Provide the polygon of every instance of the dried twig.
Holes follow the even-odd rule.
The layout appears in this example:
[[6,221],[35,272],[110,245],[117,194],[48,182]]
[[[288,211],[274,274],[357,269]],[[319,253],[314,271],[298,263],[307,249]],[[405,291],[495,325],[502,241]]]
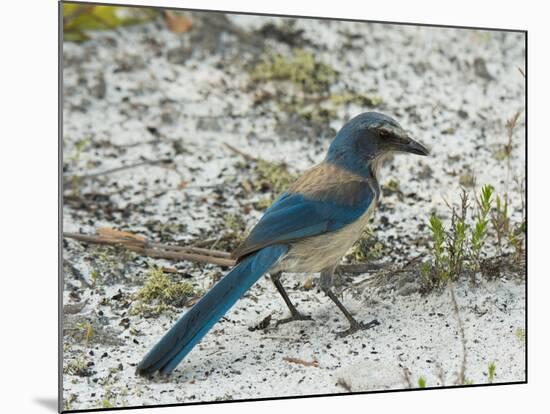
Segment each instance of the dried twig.
[[351,392],[352,392],[352,388],[345,379],[340,377],[337,381],[337,385],[338,385],[344,388],[346,391]]
[[452,280],[449,283],[449,289],[453,306],[453,309],[457,319],[462,346],[462,354],[463,354],[461,366],[458,373],[457,384],[461,385],[465,384],[466,379],[465,375],[467,360],[467,356],[466,341],[463,321],[460,315],[459,309],[452,284]]
[[308,367],[318,367],[319,365],[318,361],[314,359],[315,360],[309,361],[305,361],[297,358],[289,357],[283,357],[283,360],[287,362],[292,363],[299,364]]
[[146,165],[169,164],[174,161],[171,159],[161,159],[159,160],[147,160],[132,164],[114,168],[94,173],[86,174],[79,176],[73,176],[71,177],[79,180],[84,179],[95,178],[103,175],[107,175],[115,173],[122,171],[139,167]]
[[251,156],[251,155],[244,152],[228,143],[224,143],[224,144],[228,149],[237,154],[242,156],[244,158],[249,161],[257,161],[260,160],[256,157]]
[[402,367],[403,373],[403,378],[409,388],[413,388],[413,386],[411,378],[411,371],[406,367]]
[[380,264],[372,263],[365,263],[345,264],[341,264],[337,267],[337,271],[344,274],[361,274],[368,273],[374,271],[381,270],[382,266]]
[[440,382],[441,387],[442,386],[445,386],[445,374],[443,370],[443,368],[440,363],[436,363],[437,373],[436,375]]
[[231,259],[229,253],[215,250],[211,250],[193,247],[172,246],[158,243],[153,243],[146,240],[140,240],[136,238],[126,237],[118,237],[95,235],[90,235],[64,232],[63,236],[84,242],[96,244],[118,245],[126,248],[132,251],[146,256],[176,260],[186,260],[203,263],[209,263],[224,266],[234,266],[235,260]]

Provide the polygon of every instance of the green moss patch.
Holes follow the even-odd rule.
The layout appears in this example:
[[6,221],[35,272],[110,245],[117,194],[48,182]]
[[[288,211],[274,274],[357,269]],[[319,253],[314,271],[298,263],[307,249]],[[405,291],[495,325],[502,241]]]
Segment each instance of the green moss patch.
[[[303,123],[318,133],[329,129],[330,121],[336,117],[338,108],[345,105],[354,104],[364,107],[377,107],[383,102],[379,96],[370,96],[352,91],[331,91],[334,86],[339,87],[338,81],[339,75],[338,71],[326,63],[321,61],[316,54],[300,49],[295,49],[289,54],[268,54],[263,56],[258,63],[252,66],[249,73],[256,93],[255,105],[269,101],[273,102],[277,110],[287,115],[278,121],[283,129],[288,128],[289,124],[298,126]],[[269,84],[269,88],[261,89],[264,84]],[[287,138],[288,133],[282,133]]]
[[269,191],[273,193],[278,194],[287,189],[289,185],[293,183],[296,179],[296,175],[289,172],[287,167],[285,164],[275,163],[263,160],[258,160],[253,171],[256,176],[254,182],[255,190],[264,192]]
[[141,314],[143,316],[154,316],[159,314],[170,308],[180,308],[184,306],[192,299],[199,296],[203,293],[198,291],[188,282],[175,282],[158,267],[152,267],[147,271],[147,276],[142,288],[137,291],[134,296],[136,300],[132,305],[130,312],[133,315]]
[[263,160],[258,160],[255,165],[253,171],[254,177],[253,182],[254,190],[264,193],[270,192],[270,195],[261,199],[254,204],[254,207],[258,210],[262,211],[268,208],[274,200],[274,198],[284,191],[296,180],[297,176],[289,171],[285,164],[271,162]]
[[252,80],[257,81],[264,81],[273,80],[290,82],[300,89],[307,93],[313,93],[327,90],[332,83],[337,79],[337,72],[333,68],[326,64],[318,61],[314,58],[313,54],[300,49],[295,49],[291,56],[287,57],[280,54],[268,55],[264,56],[258,64],[253,67],[250,73]]

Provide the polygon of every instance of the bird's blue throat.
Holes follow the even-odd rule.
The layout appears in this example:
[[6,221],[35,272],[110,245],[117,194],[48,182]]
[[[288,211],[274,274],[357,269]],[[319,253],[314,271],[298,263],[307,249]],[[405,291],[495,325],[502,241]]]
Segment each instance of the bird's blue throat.
[[369,137],[365,137],[365,130],[358,129],[357,121],[354,119],[344,126],[338,133],[333,140],[328,150],[325,161],[341,168],[368,179],[374,177],[374,171],[372,171],[372,165],[377,152],[375,146],[370,142]]

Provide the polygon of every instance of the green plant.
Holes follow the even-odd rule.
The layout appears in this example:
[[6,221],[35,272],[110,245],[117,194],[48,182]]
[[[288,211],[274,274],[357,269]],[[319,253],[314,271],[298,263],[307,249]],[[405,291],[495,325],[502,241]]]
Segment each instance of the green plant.
[[242,233],[245,227],[245,223],[243,219],[242,220],[242,216],[234,213],[226,213],[223,218],[224,224],[224,228],[233,232],[237,234]]
[[482,250],[484,246],[487,234],[487,227],[489,222],[488,217],[492,203],[493,187],[489,185],[486,185],[482,187],[479,197],[476,199],[478,207],[474,227],[471,236],[471,257],[474,270],[478,271],[480,268],[480,261]]
[[508,241],[514,250],[514,257],[517,261],[522,255],[524,251],[524,244],[526,228],[526,221],[524,220],[518,224],[512,231],[508,233]]
[[426,386],[426,381],[424,377],[422,376],[421,375],[418,379],[418,387],[421,388],[425,388]]
[[503,201],[497,194],[495,202],[495,208],[491,216],[491,223],[496,235],[498,248],[502,252],[502,242],[506,239],[508,232],[509,234],[510,221],[508,213],[508,198],[505,196]]
[[506,125],[508,141],[504,148],[505,153],[509,163],[510,163],[510,159],[513,147],[512,143],[512,139],[514,134],[514,131],[517,125],[521,112],[519,111],[506,121]]
[[82,331],[82,336],[85,340],[88,345],[91,339],[92,339],[93,333],[93,328],[90,322],[88,321],[84,321],[86,322],[80,322],[76,324],[76,328]]
[[69,4],[63,3],[63,40],[68,41],[83,41],[89,38],[84,31],[89,30],[99,30],[114,29],[120,26],[142,23],[151,19],[157,14],[153,9],[121,7],[117,6],[102,5]]
[[[449,277],[448,264],[448,255],[444,246],[446,238],[445,230],[441,221],[436,215],[432,215],[429,220],[429,228],[432,234],[433,242],[433,255],[434,257],[433,272],[435,272],[435,280],[441,283],[445,283]],[[432,267],[424,268],[428,272],[432,273]]]
[[[339,106],[354,104],[363,107],[375,107],[381,105],[382,99],[378,96],[362,93],[351,93],[345,90],[332,87],[338,84],[339,73],[334,68],[318,59],[318,55],[302,49],[294,49],[290,54],[267,54],[261,57],[259,61],[249,68],[249,74],[256,91],[255,104],[271,101],[277,106],[278,110],[293,118],[295,117],[310,125],[328,127],[330,120],[337,116]],[[261,85],[269,83],[269,88],[262,89]]]
[[[81,319],[80,321],[72,323],[71,325],[65,328],[67,333],[70,337],[76,341],[83,342],[87,345],[89,344],[93,336],[93,325],[90,321]],[[69,348],[69,344],[64,344],[64,352],[65,350],[65,346],[67,346],[67,351]]]
[[526,333],[524,328],[517,328],[515,332],[515,335],[519,342],[520,342],[523,344],[525,343]]
[[466,221],[467,210],[469,206],[467,193],[464,190],[461,195],[461,206],[460,213],[457,213],[455,206],[451,207],[451,222],[450,229],[446,230],[440,218],[433,214],[429,217],[429,223],[428,227],[431,233],[433,242],[433,266],[424,264],[421,269],[424,280],[429,287],[436,287],[445,285],[452,277],[460,273],[463,267],[466,251],[465,247],[467,226]]
[[113,406],[109,401],[108,399],[102,399],[101,402],[102,407],[105,408],[112,408]]
[[494,362],[490,362],[488,366],[488,382],[489,384],[493,383],[495,375],[496,370],[496,366]]
[[191,299],[200,296],[202,292],[194,289],[190,282],[174,282],[163,272],[162,268],[151,266],[147,272],[146,279],[142,287],[133,295],[137,302],[132,304],[132,308],[130,310],[130,314],[135,315],[140,314],[144,316],[152,316],[157,315],[170,308],[175,307],[182,307]]
[[155,301],[166,304],[174,304],[179,302],[182,297],[191,297],[194,293],[193,286],[188,282],[173,282],[163,271],[161,267],[151,266],[147,273],[147,278],[142,288],[136,294],[137,298],[149,303]]
[[284,191],[292,183],[296,180],[296,175],[289,172],[286,164],[282,163],[277,163],[259,159],[257,159],[253,170],[254,178],[252,183],[255,191],[262,192],[270,192],[271,194],[261,199],[254,204],[254,207],[258,210],[263,211],[271,205],[275,197]]
[[383,101],[379,96],[356,95],[350,94],[331,94],[328,99],[332,103],[335,105],[340,105],[345,104],[354,103],[361,106],[370,106],[375,107],[381,105]]
[[88,137],[84,137],[77,140],[74,144],[74,148],[73,152],[69,158],[72,161],[77,163],[80,159],[82,152],[90,142],[90,140]]
[[465,249],[466,233],[467,226],[466,222],[469,203],[468,193],[463,189],[461,196],[460,214],[457,213],[454,207],[451,208],[452,213],[451,218],[451,231],[447,233],[447,248],[449,255],[449,271],[450,275],[458,275],[462,270],[466,253]]
[[256,191],[270,191],[275,195],[277,195],[286,189],[291,183],[295,181],[296,176],[288,171],[286,164],[276,163],[259,159],[256,163],[254,170],[256,177],[254,181],[254,186]]
[[312,93],[327,90],[331,83],[335,81],[337,73],[333,68],[321,62],[316,61],[313,54],[300,49],[295,49],[291,56],[284,56],[280,54],[268,55],[264,56],[258,64],[254,67],[250,74],[253,81],[265,81],[270,80],[283,81],[287,81],[302,89],[305,92]]
[[67,410],[72,410],[72,403],[76,401],[77,399],[77,395],[73,393],[71,393],[67,398],[63,400],[64,409]]
[[524,238],[526,227],[526,223],[525,219],[515,225],[512,226],[509,211],[508,196],[506,195],[502,198],[497,195],[495,202],[495,207],[492,212],[490,219],[493,228],[497,239],[497,245],[500,252],[502,254],[504,248],[509,247],[513,249],[516,261],[521,256],[524,251]]
[[476,199],[476,208],[473,215],[473,223],[469,223],[468,214],[470,207],[468,193],[463,189],[460,198],[460,208],[448,205],[451,211],[451,223],[447,230],[441,219],[434,214],[430,215],[428,227],[432,238],[432,261],[422,264],[421,272],[425,285],[429,289],[446,285],[449,281],[457,278],[467,264],[474,272],[479,270],[484,247],[486,242],[489,219],[488,218],[492,204],[493,187],[489,185],[484,185]]
[[90,273],[91,280],[92,284],[91,282],[92,287],[94,287],[96,286],[99,275],[99,272],[96,270],[92,270]]

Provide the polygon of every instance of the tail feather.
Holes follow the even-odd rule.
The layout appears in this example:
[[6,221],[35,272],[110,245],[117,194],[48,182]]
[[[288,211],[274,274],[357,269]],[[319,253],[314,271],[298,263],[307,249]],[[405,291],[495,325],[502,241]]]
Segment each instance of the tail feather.
[[225,276],[187,312],[176,322],[160,340],[146,355],[137,367],[136,372],[141,375],[148,375],[158,371],[164,374],[170,374],[182,360],[212,327],[257,280],[289,249],[286,245],[273,245],[262,249],[255,253],[245,258]]

